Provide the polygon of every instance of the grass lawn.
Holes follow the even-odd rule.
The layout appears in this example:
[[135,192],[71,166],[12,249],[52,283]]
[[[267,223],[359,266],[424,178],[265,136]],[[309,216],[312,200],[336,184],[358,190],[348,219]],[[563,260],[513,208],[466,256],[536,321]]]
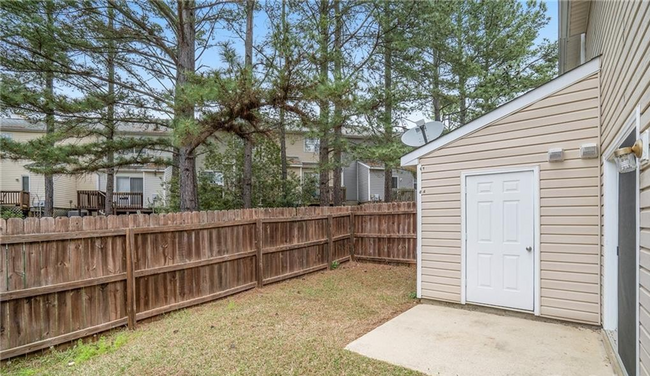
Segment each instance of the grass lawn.
[[333,271],[321,272],[247,292],[222,300],[172,313],[156,321],[139,325],[136,331],[121,330],[112,332],[94,343],[81,344],[67,350],[13,360],[0,369],[2,374],[29,375],[58,374],[113,375],[117,374],[140,375],[219,375],[223,374],[296,375],[318,374],[327,375],[406,375],[418,373],[343,350],[348,343],[414,305],[415,268],[368,264],[347,263]]

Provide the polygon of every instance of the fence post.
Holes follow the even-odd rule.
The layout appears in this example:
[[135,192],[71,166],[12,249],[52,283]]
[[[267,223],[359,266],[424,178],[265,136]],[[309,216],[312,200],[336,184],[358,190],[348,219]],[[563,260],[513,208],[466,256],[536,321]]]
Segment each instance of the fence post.
[[135,246],[135,234],[131,228],[126,228],[126,265],[127,279],[126,283],[127,291],[127,307],[126,305],[128,329],[136,329],[136,317],[135,292],[136,294],[135,286],[134,263],[134,259],[133,250]]
[[256,235],[257,267],[256,271],[257,281],[257,286],[262,288],[263,284],[263,224],[262,219],[257,219],[256,224]]
[[355,252],[355,217],[354,212],[351,212],[350,215],[349,223],[350,241],[350,245],[349,249],[350,255],[350,260],[353,261],[355,260],[354,254]]
[[328,268],[329,269],[331,269],[332,265],[333,240],[332,233],[333,219],[331,214],[330,213],[327,217],[327,240],[328,240],[326,252],[326,257]]

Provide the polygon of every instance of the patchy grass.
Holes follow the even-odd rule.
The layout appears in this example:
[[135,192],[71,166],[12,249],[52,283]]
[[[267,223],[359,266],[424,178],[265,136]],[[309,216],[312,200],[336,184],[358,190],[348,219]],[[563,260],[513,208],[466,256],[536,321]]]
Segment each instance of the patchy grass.
[[15,360],[0,369],[2,375],[112,375],[119,374],[142,375],[211,375],[218,374],[265,375],[269,374],[294,375],[314,374],[327,375],[409,375],[418,373],[343,350],[348,343],[412,306],[415,301],[410,297],[415,285],[415,268],[367,264],[347,263],[332,271],[318,273],[243,293],[226,299],[172,313],[157,321],[140,325],[136,331],[124,330],[112,333],[92,344],[79,344],[71,349]]

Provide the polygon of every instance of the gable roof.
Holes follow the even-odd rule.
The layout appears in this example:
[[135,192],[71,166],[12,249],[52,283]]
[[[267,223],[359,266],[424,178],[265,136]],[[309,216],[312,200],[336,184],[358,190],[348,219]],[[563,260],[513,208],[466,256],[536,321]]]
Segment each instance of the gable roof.
[[401,166],[413,166],[418,164],[418,159],[462,137],[479,130],[501,119],[533,104],[538,101],[555,93],[597,72],[600,66],[600,59],[597,57],[588,62],[564,74],[559,76],[543,85],[524,94],[506,103],[492,111],[451,132],[446,134],[435,140],[401,157]]

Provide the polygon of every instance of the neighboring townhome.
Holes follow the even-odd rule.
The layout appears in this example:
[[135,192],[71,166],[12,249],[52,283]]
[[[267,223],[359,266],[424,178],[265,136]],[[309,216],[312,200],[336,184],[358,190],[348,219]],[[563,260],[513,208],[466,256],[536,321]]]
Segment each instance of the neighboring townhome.
[[[342,169],[342,185],[346,202],[352,204],[376,201],[384,201],[384,169],[383,165],[370,161],[360,161],[355,159],[348,153],[343,153],[342,160],[344,165]],[[289,170],[299,176],[302,183],[310,178],[314,181],[318,182],[319,139],[315,138],[310,138],[307,132],[293,131],[287,133],[287,155]],[[392,174],[392,182],[393,200],[406,201],[413,201],[415,197],[415,178],[413,172],[405,169],[393,169]],[[352,148],[356,145],[367,142],[367,136],[353,133],[343,134]]]
[[650,1],[562,1],[559,5],[559,77],[402,157],[402,166],[417,166],[418,193],[417,294],[419,298],[496,307],[550,318],[601,326],[615,364],[626,375],[649,375],[650,366]]
[[[167,204],[168,189],[173,169],[166,165],[145,164],[116,167],[114,182],[113,208],[116,213],[150,212],[156,208]],[[17,161],[2,159],[0,163],[0,205],[38,216],[44,205],[44,176],[29,171],[27,167],[32,162],[27,160]],[[84,214],[104,213],[106,194],[106,172],[100,171],[81,175],[55,175],[54,194],[55,215],[66,215],[71,211],[82,210]],[[352,204],[384,200],[384,168],[376,163],[357,161],[344,152],[343,159],[345,165],[342,171],[342,184],[346,203]],[[319,144],[318,139],[308,138],[307,132],[293,131],[287,133],[287,149],[288,171],[299,177],[302,184],[309,179],[318,183],[318,158]],[[15,118],[0,119],[0,136],[23,142],[44,136],[45,128],[43,124]],[[407,201],[415,199],[414,174],[409,170],[395,169],[392,173],[393,200]],[[169,131],[154,128],[150,125],[119,124],[117,137],[169,137]],[[203,167],[204,157],[200,154],[197,159],[197,170],[213,175],[215,184],[223,184],[223,174],[219,171],[205,171]],[[133,150],[121,153],[125,156],[148,153],[171,160],[172,156],[168,151]],[[365,135],[346,134],[349,143],[353,145],[365,142]],[[64,142],[83,142],[89,140],[69,139]]]
[[[116,168],[114,187],[113,206],[116,213],[150,212],[152,207],[165,201],[165,178],[171,175],[171,169],[166,166],[151,165],[135,165]],[[44,176],[29,171],[27,167],[32,161],[0,159],[0,206],[16,208],[26,213],[30,212],[34,215],[38,215],[44,205]],[[79,175],[54,175],[54,199],[55,215],[67,215],[69,211],[81,209],[90,214],[94,212],[100,213],[104,211],[106,192],[106,172],[98,172]],[[0,120],[0,136],[23,142],[43,136],[46,128],[40,123],[32,123],[23,119],[5,118]],[[120,125],[118,129],[119,137],[166,137],[166,132],[144,126]],[[171,154],[158,151],[146,151],[134,150],[126,153],[155,153],[163,157],[171,158]],[[71,139],[64,142],[84,142],[84,140]]]

